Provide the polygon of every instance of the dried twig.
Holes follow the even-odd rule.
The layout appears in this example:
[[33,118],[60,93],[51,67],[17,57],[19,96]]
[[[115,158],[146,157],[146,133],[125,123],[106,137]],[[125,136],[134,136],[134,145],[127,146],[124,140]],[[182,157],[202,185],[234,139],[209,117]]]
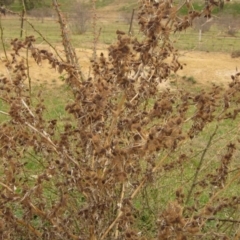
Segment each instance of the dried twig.
[[185,202],[186,206],[188,204],[192,194],[194,188],[200,171],[201,169],[202,163],[203,165],[204,158],[211,145],[213,139],[216,134],[218,129],[218,125],[217,124],[213,132],[209,138],[208,142],[203,152],[202,153],[199,163],[195,172],[193,180]]

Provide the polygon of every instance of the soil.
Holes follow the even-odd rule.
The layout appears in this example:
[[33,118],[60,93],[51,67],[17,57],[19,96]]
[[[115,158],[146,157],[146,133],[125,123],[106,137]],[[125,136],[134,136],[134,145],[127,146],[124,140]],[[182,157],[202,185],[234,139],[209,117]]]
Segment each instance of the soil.
[[181,63],[186,63],[186,67],[185,65],[183,69],[177,73],[181,76],[192,77],[199,83],[206,84],[216,83],[214,84],[225,85],[231,81],[231,75],[235,75],[240,69],[240,58],[231,58],[230,53],[226,53],[194,52],[189,52],[183,53],[183,51],[179,59]]
[[[233,75],[239,70],[240,72],[240,58],[231,58],[230,53],[221,53],[199,52],[192,51],[190,52],[181,52],[179,60],[182,64],[186,64],[183,69],[178,72],[178,76],[193,77],[197,83],[207,84],[216,83],[214,84],[224,85],[231,81],[231,75]],[[29,62],[31,79],[33,83],[46,84],[50,86],[56,86],[56,84],[63,84],[63,80],[64,74],[60,77],[58,72],[54,69],[46,62],[39,66],[31,58]],[[77,49],[77,54],[79,57],[79,61],[85,76],[88,76],[90,69],[90,60],[92,56],[92,51],[87,49]],[[3,53],[0,56],[1,61],[0,62],[0,76],[4,74],[9,74],[5,66],[4,68]],[[106,50],[100,50],[96,53],[100,55],[100,52],[106,52]]]

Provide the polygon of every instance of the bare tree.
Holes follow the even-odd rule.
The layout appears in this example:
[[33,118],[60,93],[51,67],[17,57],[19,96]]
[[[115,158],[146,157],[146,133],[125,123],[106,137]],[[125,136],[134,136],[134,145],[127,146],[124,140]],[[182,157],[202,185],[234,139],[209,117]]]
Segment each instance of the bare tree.
[[91,7],[82,1],[76,1],[72,8],[71,20],[70,22],[71,24],[71,30],[76,34],[82,34],[86,32],[87,30],[89,21],[91,17],[90,8]]

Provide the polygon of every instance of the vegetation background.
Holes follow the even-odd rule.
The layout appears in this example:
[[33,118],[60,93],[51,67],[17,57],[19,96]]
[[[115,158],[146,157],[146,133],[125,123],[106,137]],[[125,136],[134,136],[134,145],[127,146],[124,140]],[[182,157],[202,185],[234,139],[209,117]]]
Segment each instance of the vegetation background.
[[[137,18],[140,34],[131,36],[125,24],[123,29],[117,29],[110,39],[108,49],[92,56],[89,69],[83,69],[73,46],[83,38],[75,38],[69,29],[68,22],[56,0],[52,2],[59,24],[59,28],[44,21],[29,17],[27,2],[13,4],[5,17],[1,16],[1,35],[2,53],[1,60],[5,66],[0,78],[0,155],[1,161],[0,172],[0,231],[3,239],[201,239],[239,239],[240,233],[239,222],[239,150],[240,74],[234,69],[228,85],[215,84],[205,86],[192,76],[178,77],[177,72],[184,66],[179,60],[179,52],[175,47],[172,37],[183,35],[195,18],[203,17],[210,18],[211,11],[217,7],[215,2],[210,2],[198,9],[199,2],[188,5],[186,1],[179,9],[168,1],[143,1],[139,3]],[[53,75],[44,77],[60,78],[64,84],[60,86],[37,85],[32,80],[34,66],[52,69]],[[94,54],[101,35],[97,23],[95,15],[99,7],[109,8],[108,1],[92,2],[91,9],[92,35],[87,36]],[[12,15],[23,21],[22,33],[8,26],[17,22]],[[127,6],[119,6],[127,13],[131,8]],[[233,39],[237,37],[238,31],[234,34]],[[55,37],[50,37],[51,30]],[[163,85],[168,81],[169,86]]]
[[[178,49],[209,51],[217,51],[234,52],[239,50],[238,44],[240,39],[239,30],[239,20],[238,16],[240,11],[238,1],[232,1],[226,4],[223,9],[217,8],[213,10],[212,18],[208,21],[203,17],[194,20],[192,28],[186,29],[185,34],[176,34],[171,36],[172,40],[176,42],[175,44]],[[96,30],[98,34],[98,48],[102,49],[102,44],[110,44],[114,42],[116,30],[129,31],[132,10],[136,9],[133,20],[132,27],[132,32],[136,37],[141,37],[141,33],[138,29],[137,16],[137,1],[109,1],[96,1]],[[61,7],[68,20],[69,26],[69,32],[72,42],[75,47],[92,48],[92,28],[91,15],[92,9],[91,4],[85,2],[65,1],[60,1]],[[58,32],[58,28],[56,15],[51,7],[51,1],[35,1],[35,7],[28,11],[28,18],[32,18],[31,20],[37,27],[40,32],[48,32],[47,39],[52,43],[56,44],[62,42]],[[13,33],[20,32],[21,26],[20,19],[10,15],[2,19],[4,26],[8,31],[4,33],[7,39],[14,38]],[[12,11],[21,12],[21,1],[16,0],[9,6]],[[204,7],[205,1],[193,1],[193,6],[196,11]],[[23,27],[29,34],[33,33],[32,28],[27,24]],[[187,9],[185,6],[178,11],[180,15],[186,14]],[[185,1],[175,1],[178,6]],[[42,41],[42,38],[37,38],[38,43]],[[6,41],[7,46],[9,41]]]

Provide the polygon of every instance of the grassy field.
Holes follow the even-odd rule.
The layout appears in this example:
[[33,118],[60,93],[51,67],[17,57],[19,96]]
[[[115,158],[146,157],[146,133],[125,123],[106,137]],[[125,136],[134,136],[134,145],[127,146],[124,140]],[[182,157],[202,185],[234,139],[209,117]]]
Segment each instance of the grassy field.
[[[77,1],[73,0],[58,0],[57,2],[61,7],[63,11],[69,11],[74,3]],[[115,1],[113,0],[99,0],[101,1],[96,1],[96,6],[97,8],[101,8],[113,3]],[[19,1],[15,1],[10,7],[11,10],[16,11],[21,11],[22,7],[21,3]],[[52,5],[52,0],[44,0],[44,3],[37,5],[36,4],[36,8],[47,7],[51,7]],[[88,1],[83,1],[86,2]],[[132,2],[134,2],[133,0]]]
[[[211,25],[208,30],[200,35],[199,26],[196,29],[193,25],[193,28],[179,34],[173,34],[172,39],[178,49],[191,50],[216,51],[225,51],[225,52],[237,50],[239,49],[239,43],[240,35],[239,31],[240,5],[236,1],[230,4],[225,4],[224,8],[221,12],[217,7],[213,12],[214,20],[210,23],[205,25]],[[99,43],[108,45],[114,42],[116,38],[116,30],[128,32],[129,28],[129,19],[133,8],[136,8],[136,1],[123,1],[120,8],[117,4],[119,2],[112,0],[96,1],[97,10],[99,15],[96,28],[100,34],[98,40]],[[59,33],[59,28],[56,18],[29,18],[29,20],[35,27],[35,28],[45,36],[49,42],[56,45],[61,43],[61,37]],[[91,48],[93,44],[92,24],[90,20],[88,21],[87,28],[87,32],[81,35],[74,34],[74,30],[71,25],[71,18],[69,18],[69,33],[74,46],[77,48]],[[4,32],[4,39],[7,46],[9,45],[9,41],[13,38],[20,36],[20,26],[21,24],[19,18],[11,16],[4,18],[3,16],[1,19]],[[37,43],[42,43],[43,41],[33,29],[25,22],[23,29],[24,35],[30,35],[34,34],[37,38]],[[138,29],[136,10],[135,12],[135,20],[133,24],[134,36],[141,38],[141,34]],[[68,13],[70,5],[69,1],[61,0],[59,2],[63,11]],[[195,10],[200,10],[203,6],[203,1],[193,1],[193,6]],[[19,10],[20,6],[18,1],[14,1],[16,2],[10,7],[14,10]],[[186,14],[188,8],[184,7],[180,10],[180,14]],[[229,36],[228,32],[230,27],[234,30],[234,34]],[[46,6],[51,6],[51,1],[45,1]],[[200,24],[206,24],[203,20]],[[106,12],[105,7],[109,7]],[[107,14],[112,10],[111,14]]]
[[[213,51],[217,51],[230,52],[239,49],[240,34],[237,32],[232,36],[226,33],[227,30],[217,25],[213,24],[209,30],[200,34],[198,30],[190,29],[179,34],[173,34],[171,40],[175,42],[175,46],[179,49]],[[110,17],[112,18],[99,18],[97,26],[97,30],[100,34],[98,40],[100,46],[103,44],[108,45],[113,43],[116,38],[116,31],[119,30],[128,32],[129,28],[129,24],[122,19]],[[34,25],[36,30],[40,32],[51,44],[57,45],[61,44],[61,37],[59,33],[59,25],[55,19],[46,18],[42,21],[34,18],[27,19]],[[9,47],[9,42],[14,38],[20,36],[20,20],[16,17],[1,18],[2,28],[3,26],[4,41],[7,47]],[[91,31],[91,26],[90,22],[86,33],[79,35],[71,33],[71,19],[69,19],[69,29],[70,37],[74,46],[77,48],[92,48],[93,42],[93,35]],[[23,36],[30,35],[36,36],[37,44],[45,43],[39,34],[33,30],[31,26],[25,21],[23,29]],[[134,22],[133,28],[134,36],[141,38],[142,34],[138,30],[137,22]]]
[[[224,7],[224,13],[237,15],[235,14],[240,14],[240,6],[237,0],[233,0],[231,4],[226,3]],[[113,7],[119,3],[117,0],[97,0],[96,3],[97,8],[102,8],[109,5],[112,5]],[[135,0],[124,0],[121,2],[125,5],[118,10],[120,10],[131,11],[132,7],[136,7],[137,5],[137,1]],[[71,5],[76,1],[74,0],[58,0],[58,2],[61,6],[64,11],[68,10]],[[201,10],[203,5],[204,5],[204,1],[200,0],[193,0],[193,6],[195,10]],[[16,1],[10,6],[12,10],[17,10],[17,11],[21,10],[21,4],[17,1]],[[53,4],[51,0],[45,0],[43,5],[49,7]],[[183,14],[187,13],[187,8],[183,8],[179,11]],[[182,4],[182,1],[178,0],[173,1],[178,4]],[[217,13],[221,10],[217,9],[212,13]],[[89,1],[84,1],[87,2]],[[41,3],[40,6],[41,8]]]

